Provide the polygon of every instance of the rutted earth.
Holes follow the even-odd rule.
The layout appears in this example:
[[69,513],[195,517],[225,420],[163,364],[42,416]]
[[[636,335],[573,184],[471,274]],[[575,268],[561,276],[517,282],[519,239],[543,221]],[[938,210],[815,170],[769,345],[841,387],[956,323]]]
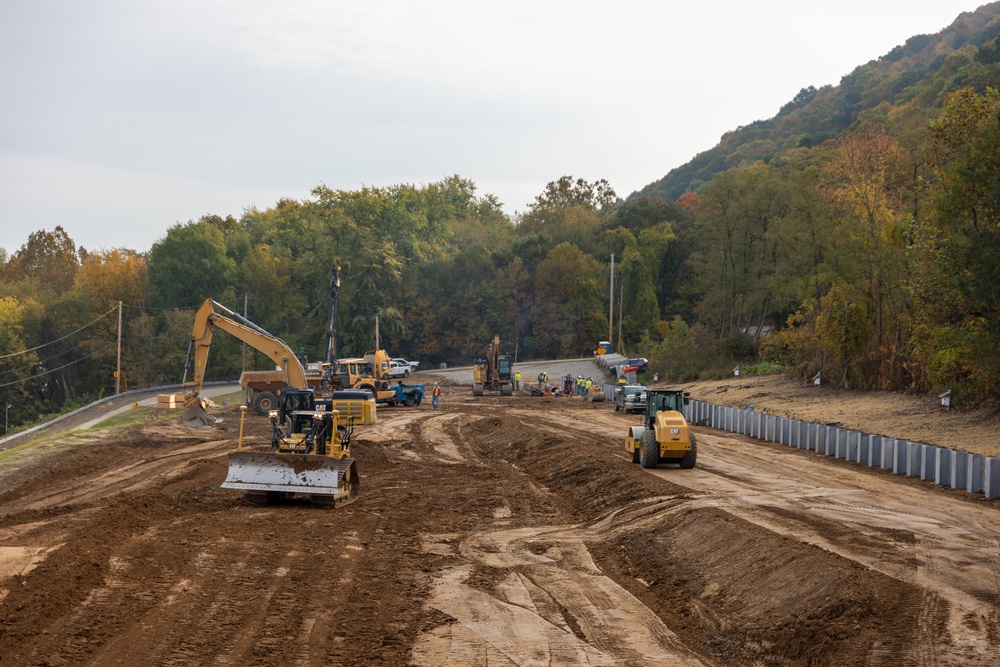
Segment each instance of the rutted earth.
[[[473,397],[457,386],[436,413],[429,406],[380,410],[378,425],[356,429],[354,451],[362,481],[360,501],[330,510],[295,501],[264,507],[247,504],[240,493],[219,488],[239,429],[239,411],[226,408],[223,425],[192,431],[172,420],[119,429],[73,432],[48,443],[62,453],[0,466],[0,665],[790,665],[994,665],[1000,641],[1000,507],[995,502],[836,460],[700,428],[698,467],[643,470],[628,461],[620,443],[635,418],[577,398]],[[266,422],[250,415],[248,442],[263,448]]]

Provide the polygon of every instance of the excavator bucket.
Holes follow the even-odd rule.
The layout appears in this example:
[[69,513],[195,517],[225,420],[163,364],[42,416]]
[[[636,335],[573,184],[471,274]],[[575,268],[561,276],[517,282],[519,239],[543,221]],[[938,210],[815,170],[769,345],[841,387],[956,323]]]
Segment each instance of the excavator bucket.
[[204,401],[196,396],[194,399],[187,402],[185,411],[182,416],[182,423],[189,427],[201,428],[221,423],[222,420],[208,414]]
[[291,454],[268,452],[231,452],[229,456],[229,473],[220,488],[247,490],[248,495],[265,495],[269,497],[282,494],[298,493],[309,495],[314,502],[336,505],[346,504],[357,499],[360,487],[355,461],[351,458],[338,458],[309,454]]

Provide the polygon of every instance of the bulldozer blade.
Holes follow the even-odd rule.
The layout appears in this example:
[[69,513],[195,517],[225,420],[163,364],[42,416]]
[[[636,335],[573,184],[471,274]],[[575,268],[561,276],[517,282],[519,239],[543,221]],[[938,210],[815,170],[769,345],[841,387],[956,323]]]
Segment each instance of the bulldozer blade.
[[199,399],[192,402],[186,409],[182,416],[182,423],[189,427],[200,428],[214,425],[222,422],[222,420],[210,415],[207,411],[202,401]]
[[322,455],[289,454],[266,452],[231,452],[229,456],[229,471],[220,488],[241,489],[250,492],[278,492],[307,494],[326,504],[342,505],[357,499],[360,487],[355,461],[351,458],[339,459]]

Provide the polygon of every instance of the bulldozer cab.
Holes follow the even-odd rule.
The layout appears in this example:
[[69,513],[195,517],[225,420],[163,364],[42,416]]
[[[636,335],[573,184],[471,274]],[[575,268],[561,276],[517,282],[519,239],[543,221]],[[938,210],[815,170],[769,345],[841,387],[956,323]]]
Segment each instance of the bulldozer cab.
[[288,388],[281,392],[281,400],[279,406],[278,422],[282,425],[286,424],[290,415],[294,414],[297,411],[313,411],[316,407],[314,391],[310,390],[296,390]]

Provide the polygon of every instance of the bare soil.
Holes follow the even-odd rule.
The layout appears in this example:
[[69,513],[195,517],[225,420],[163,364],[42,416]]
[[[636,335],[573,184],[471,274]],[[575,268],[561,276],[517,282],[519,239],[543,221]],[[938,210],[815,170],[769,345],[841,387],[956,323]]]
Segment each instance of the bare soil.
[[[362,485],[359,501],[333,510],[296,500],[265,506],[248,504],[241,493],[220,488],[239,429],[239,411],[223,409],[221,426],[193,431],[172,420],[115,430],[69,433],[46,444],[52,455],[3,461],[0,472],[0,665],[967,665],[993,665],[1000,645],[1000,507],[996,502],[851,464],[698,427],[698,467],[644,470],[627,460],[621,442],[634,417],[576,398],[472,397],[467,387],[448,387],[439,412],[422,406],[380,410],[378,425],[356,429],[354,450]],[[776,411],[793,403],[784,394],[749,386],[756,409]],[[265,448],[266,421],[251,414],[246,425],[250,447]],[[696,398],[736,397],[736,387],[691,387]],[[912,439],[932,443],[933,431]],[[828,414],[810,406],[801,414]]]

